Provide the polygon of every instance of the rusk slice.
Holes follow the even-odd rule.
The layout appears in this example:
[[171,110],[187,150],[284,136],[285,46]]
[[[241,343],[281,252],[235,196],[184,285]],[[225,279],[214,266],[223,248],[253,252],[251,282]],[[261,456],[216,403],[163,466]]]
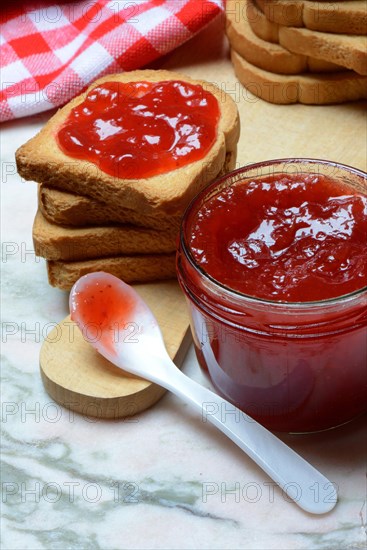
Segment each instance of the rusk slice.
[[303,28],[283,27],[279,27],[279,43],[290,51],[300,54],[301,53],[341,65],[362,75],[367,75],[367,36],[351,36],[343,34],[335,34],[318,32]]
[[245,0],[246,8],[246,15],[252,29],[255,34],[260,38],[268,42],[275,43],[279,43],[279,25],[266,17],[264,13],[259,7],[255,0]]
[[[302,55],[292,53],[281,45],[277,43],[268,42],[257,36],[250,25],[249,19],[235,15],[235,11],[234,7],[239,0],[228,0],[227,7],[227,35],[232,48],[238,52],[242,57],[252,64],[267,71],[282,74],[297,74],[310,71],[315,72],[335,71],[341,69],[337,65],[321,61]],[[251,6],[251,0],[245,0],[244,5]]]
[[86,274],[98,271],[105,271],[118,277],[127,283],[142,282],[146,282],[170,279],[176,277],[175,266],[175,253],[169,254],[144,255],[136,256],[119,256],[75,262],[47,261],[47,267],[49,283],[53,286],[65,290],[70,290],[75,282],[82,276]]
[[[46,186],[42,184],[39,187],[38,199],[39,208],[44,216],[48,220],[53,223],[65,226],[74,226],[105,225],[114,223],[125,224],[130,224],[154,229],[171,231],[175,228],[178,230],[182,216],[167,216],[159,213],[155,215],[142,215],[142,212],[124,208],[117,208],[112,197],[110,203],[103,203],[89,197],[77,195]],[[223,173],[233,170],[236,165],[236,150],[226,154],[226,160],[223,169]]]
[[90,198],[70,193],[46,186],[42,184],[39,185],[38,202],[39,208],[43,215],[49,222],[63,226],[76,227],[92,226],[116,224],[131,224],[137,226],[161,230],[171,230],[173,227],[178,228],[180,223],[181,217],[166,216],[161,215],[151,216],[147,215],[143,216],[140,213],[130,209],[122,208],[116,208],[113,202],[106,204]]
[[[114,202],[116,208],[128,208],[139,212],[143,215],[154,215],[158,212],[167,215],[180,215],[193,196],[213,179],[224,166],[226,153],[235,149],[239,136],[239,117],[236,105],[230,96],[215,86],[207,82],[194,80],[187,76],[169,71],[142,70],[106,76],[93,83],[87,91],[74,99],[56,113],[39,133],[19,149],[16,154],[18,170],[22,177],[44,183],[48,186],[91,197],[105,203]],[[72,158],[64,154],[59,148],[54,135],[67,118],[72,108],[82,102],[89,90],[104,82],[134,82],[138,81],[161,82],[170,80],[180,80],[199,85],[217,97],[220,109],[217,138],[208,154],[202,159],[170,172],[146,179],[126,180],[108,175],[91,162]]]
[[339,103],[367,98],[367,78],[349,71],[335,73],[319,74],[306,73],[302,75],[281,75],[265,71],[253,65],[240,56],[236,51],[232,50],[231,57],[237,78],[253,94],[271,103],[282,104],[300,103],[309,104],[326,104]]
[[256,0],[256,2],[263,12],[269,21],[285,26],[298,27],[305,27],[309,29],[323,32],[362,35],[367,34],[367,4],[366,0],[351,0],[343,2],[327,1],[329,2],[319,2],[311,0]]
[[35,218],[33,228],[33,242],[36,255],[51,260],[61,260],[72,261],[120,255],[151,254],[175,252],[178,230],[174,227],[169,230],[161,231],[128,225],[101,227],[75,228],[66,228],[48,222],[38,210]]

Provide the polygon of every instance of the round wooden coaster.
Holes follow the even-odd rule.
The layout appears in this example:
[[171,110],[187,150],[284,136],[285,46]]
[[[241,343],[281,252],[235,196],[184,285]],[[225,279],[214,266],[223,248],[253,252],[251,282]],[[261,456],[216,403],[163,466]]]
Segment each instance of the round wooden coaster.
[[[54,328],[43,343],[40,354],[40,366],[43,383],[48,394],[61,405],[86,416],[107,419],[121,418],[134,415],[150,407],[162,397],[166,390],[157,385],[124,372],[105,359],[86,341],[75,323],[68,316]],[[135,287],[152,308],[160,325],[169,354],[176,364],[180,366],[191,340],[188,328],[188,321],[185,303],[176,283],[169,282],[147,285],[139,285]],[[149,304],[149,298],[152,286],[158,298]]]

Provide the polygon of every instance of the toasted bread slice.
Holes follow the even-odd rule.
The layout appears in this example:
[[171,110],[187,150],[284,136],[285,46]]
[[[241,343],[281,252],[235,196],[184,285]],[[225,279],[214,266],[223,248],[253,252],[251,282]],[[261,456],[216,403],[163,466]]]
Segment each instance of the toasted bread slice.
[[[123,208],[116,208],[113,200],[108,203],[103,203],[89,197],[77,195],[46,186],[42,184],[39,187],[38,199],[39,208],[44,216],[49,221],[53,223],[65,226],[73,226],[106,225],[114,223],[127,224],[132,224],[137,226],[170,231],[174,228],[178,229],[181,221],[181,216],[167,216],[159,213],[155,215],[142,215],[140,211]],[[233,170],[236,165],[236,150],[226,154],[226,160],[223,169],[223,173]]]
[[300,103],[307,104],[326,104],[339,103],[367,98],[367,78],[350,71],[320,74],[306,73],[302,75],[282,75],[262,70],[241,57],[236,51],[232,50],[231,57],[237,78],[253,94],[271,103],[282,104]]
[[323,32],[362,35],[367,34],[367,4],[366,0],[351,0],[343,2],[319,2],[311,0],[256,0],[256,2],[263,12],[268,20],[283,26],[302,27]]
[[70,290],[75,282],[83,275],[97,271],[104,271],[118,277],[127,283],[142,282],[147,282],[175,278],[176,274],[175,267],[175,253],[163,254],[132,256],[119,256],[86,260],[77,262],[47,261],[47,267],[49,283],[53,286],[65,290]]
[[245,3],[246,7],[246,16],[251,27],[254,33],[260,38],[268,42],[275,43],[279,43],[279,25],[275,22],[267,18],[264,13],[259,7],[255,0],[246,1]]
[[113,224],[131,224],[139,227],[150,228],[160,230],[170,230],[174,227],[178,228],[180,223],[181,217],[168,216],[159,215],[143,216],[140,213],[130,209],[115,208],[113,203],[106,204],[90,198],[70,193],[46,186],[42,184],[39,185],[38,200],[38,206],[44,217],[50,222],[61,226],[72,227],[98,226],[105,226]]
[[367,75],[367,36],[363,36],[325,33],[302,28],[284,27],[279,27],[279,43],[290,51],[300,54],[301,52],[306,55],[338,64],[352,70],[361,75]]
[[175,251],[178,232],[177,228],[173,227],[169,230],[161,231],[129,225],[125,225],[104,227],[68,228],[53,224],[47,221],[38,210],[33,225],[33,242],[36,255],[51,260],[62,260],[71,261],[120,255],[166,253]]
[[[239,136],[239,117],[236,105],[232,98],[214,85],[203,81],[196,81],[185,75],[168,71],[141,70],[103,77],[92,84],[87,91],[74,99],[56,113],[36,136],[18,149],[16,156],[18,171],[22,177],[44,183],[48,186],[62,189],[66,191],[91,197],[105,203],[114,202],[116,208],[127,208],[138,211],[145,215],[154,215],[158,212],[168,215],[180,215],[192,197],[215,177],[224,166],[226,153],[235,149]],[[73,108],[83,101],[87,93],[98,85],[111,81],[128,83],[141,81],[160,82],[178,80],[200,85],[216,97],[220,108],[220,115],[216,140],[207,155],[202,159],[170,172],[145,179],[123,179],[109,175],[90,162],[72,158],[64,154],[59,147],[55,138],[55,134],[65,121]]]
[[[270,43],[256,35],[249,21],[259,21],[266,18],[252,5],[252,0],[245,0],[244,4],[249,8],[247,13],[251,13],[252,6],[253,8],[254,18],[249,18],[234,16],[235,11],[233,7],[239,0],[228,0],[227,7],[227,34],[232,48],[238,52],[241,56],[252,64],[264,70],[280,74],[297,74],[307,72],[333,72],[344,69],[335,64],[316,59],[305,55],[297,54],[293,53],[274,41]],[[255,17],[255,13],[260,13],[260,20]],[[280,27],[277,26],[277,34]],[[274,38],[275,30],[272,35]]]

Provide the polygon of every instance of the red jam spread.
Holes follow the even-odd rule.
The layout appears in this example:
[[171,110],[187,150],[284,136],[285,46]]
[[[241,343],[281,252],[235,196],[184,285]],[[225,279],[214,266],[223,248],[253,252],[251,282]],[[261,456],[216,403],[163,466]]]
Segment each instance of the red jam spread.
[[190,247],[195,260],[204,271],[219,282],[232,289],[247,295],[273,301],[299,302],[324,300],[344,295],[367,286],[367,198],[348,185],[336,184],[330,177],[314,174],[300,176],[279,174],[243,183],[239,182],[226,188],[211,198],[201,207],[193,223]]
[[107,282],[90,279],[88,283],[84,285],[83,289],[78,291],[75,295],[71,311],[71,317],[74,321],[74,311],[77,311],[79,317],[83,322],[83,326],[82,330],[84,338],[91,343],[98,341],[102,343],[112,356],[116,353],[115,343],[117,343],[118,331],[122,324],[130,322],[134,317],[134,312],[136,305],[135,300],[127,295],[122,296],[118,289],[107,280]]
[[169,172],[204,158],[215,142],[220,111],[218,102],[214,95],[204,90],[201,86],[181,81],[163,81],[158,83],[146,82],[106,82],[90,91],[83,102],[74,108],[57,134],[57,141],[62,151],[71,157],[92,162],[109,175],[126,179],[142,179]]

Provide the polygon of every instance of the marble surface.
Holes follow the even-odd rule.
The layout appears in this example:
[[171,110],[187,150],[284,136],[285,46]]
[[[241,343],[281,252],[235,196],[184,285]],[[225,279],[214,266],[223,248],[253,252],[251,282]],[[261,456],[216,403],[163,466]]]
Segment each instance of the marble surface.
[[[2,545],[2,549],[293,549],[361,549],[366,547],[366,418],[361,418],[339,429],[307,436],[282,436],[285,441],[323,472],[339,489],[339,502],[331,513],[318,517],[303,512],[286,498],[260,470],[232,443],[198,418],[189,405],[168,394],[153,408],[125,421],[103,421],[77,415],[60,407],[49,398],[42,385],[38,366],[40,346],[51,325],[67,315],[67,294],[48,286],[44,261],[35,257],[32,246],[31,229],[36,207],[36,184],[21,181],[15,170],[14,151],[40,128],[51,114],[46,114],[4,124],[1,138],[2,160],[1,210],[2,267]],[[362,104],[327,107],[279,107],[263,103],[244,92],[235,79],[218,26],[212,26],[202,35],[164,60],[164,66],[214,81],[238,97],[243,122],[238,163],[295,155],[328,158],[366,168],[366,130]],[[209,386],[200,372],[191,347],[182,368],[189,376]]]

